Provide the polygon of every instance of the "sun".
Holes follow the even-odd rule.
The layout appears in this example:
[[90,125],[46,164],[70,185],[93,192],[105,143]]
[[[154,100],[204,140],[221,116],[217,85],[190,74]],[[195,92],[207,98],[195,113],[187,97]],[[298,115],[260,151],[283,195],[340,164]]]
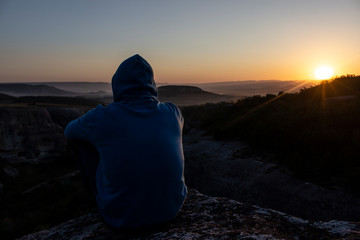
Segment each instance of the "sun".
[[315,75],[316,79],[321,80],[327,79],[331,78],[334,74],[334,72],[333,68],[332,68],[328,66],[321,66],[317,68],[314,73],[315,73]]

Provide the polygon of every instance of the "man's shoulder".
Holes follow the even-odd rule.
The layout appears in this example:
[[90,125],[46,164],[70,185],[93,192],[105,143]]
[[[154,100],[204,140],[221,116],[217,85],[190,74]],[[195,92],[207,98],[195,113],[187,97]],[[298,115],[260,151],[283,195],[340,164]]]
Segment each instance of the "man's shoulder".
[[180,125],[184,124],[183,123],[183,117],[181,112],[179,108],[174,104],[170,102],[166,102],[164,103],[160,103],[163,104],[164,108],[168,109],[165,111],[171,112],[176,118],[178,122],[179,120]]
[[165,103],[160,103],[160,107],[165,108],[163,109],[168,109],[168,110],[180,113],[180,111],[178,107],[173,103],[169,102],[163,102]]
[[103,113],[105,109],[105,107],[100,104],[98,105],[94,108],[90,110],[85,114],[81,117],[86,118],[93,119],[103,114]]

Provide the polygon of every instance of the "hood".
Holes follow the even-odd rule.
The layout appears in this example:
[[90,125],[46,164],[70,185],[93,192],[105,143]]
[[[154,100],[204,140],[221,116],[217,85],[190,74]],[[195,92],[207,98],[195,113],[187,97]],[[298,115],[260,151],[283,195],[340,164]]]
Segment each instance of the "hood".
[[152,68],[148,62],[139,55],[137,54],[122,62],[115,73],[112,79],[112,87],[114,102],[117,102],[123,99],[140,98],[144,98],[153,97],[157,98],[157,90],[156,85],[154,80],[154,76]]

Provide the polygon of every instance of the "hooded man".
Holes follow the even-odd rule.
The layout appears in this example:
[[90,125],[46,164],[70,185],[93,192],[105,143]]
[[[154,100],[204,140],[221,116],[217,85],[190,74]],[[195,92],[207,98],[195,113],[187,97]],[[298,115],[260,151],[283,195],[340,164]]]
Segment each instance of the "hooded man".
[[[112,86],[114,102],[105,107],[99,105],[79,118],[69,123],[65,130],[65,135],[69,140],[84,141],[89,143],[96,148],[99,160],[94,183],[96,199],[99,211],[105,221],[114,228],[132,228],[147,227],[157,224],[161,224],[174,218],[180,210],[187,194],[187,190],[184,180],[184,160],[182,144],[182,136],[183,118],[179,109],[173,103],[160,103],[157,98],[157,90],[154,80],[152,68],[147,61],[137,54],[121,63],[112,79]],[[86,155],[91,158],[92,153]],[[83,167],[87,167],[85,162]]]

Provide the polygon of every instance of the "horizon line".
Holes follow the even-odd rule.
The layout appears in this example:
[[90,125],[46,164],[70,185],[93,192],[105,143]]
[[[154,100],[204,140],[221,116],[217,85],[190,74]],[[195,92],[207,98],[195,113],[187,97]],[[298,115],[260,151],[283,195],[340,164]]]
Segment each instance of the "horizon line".
[[[279,81],[283,82],[288,81],[316,81],[320,82],[322,81],[331,80],[332,79],[324,79],[320,80],[314,79],[308,79],[284,80],[272,79],[254,80],[248,79],[250,80],[245,80],[225,81],[205,82],[183,82],[185,83],[179,82],[170,83],[168,82],[157,82],[155,81],[156,84],[177,85],[185,84],[189,85],[194,84],[218,84],[229,83],[246,82],[250,82],[271,81]],[[111,81],[21,81],[5,82],[1,82],[0,80],[0,84],[35,84],[56,83],[105,83],[111,84]]]

